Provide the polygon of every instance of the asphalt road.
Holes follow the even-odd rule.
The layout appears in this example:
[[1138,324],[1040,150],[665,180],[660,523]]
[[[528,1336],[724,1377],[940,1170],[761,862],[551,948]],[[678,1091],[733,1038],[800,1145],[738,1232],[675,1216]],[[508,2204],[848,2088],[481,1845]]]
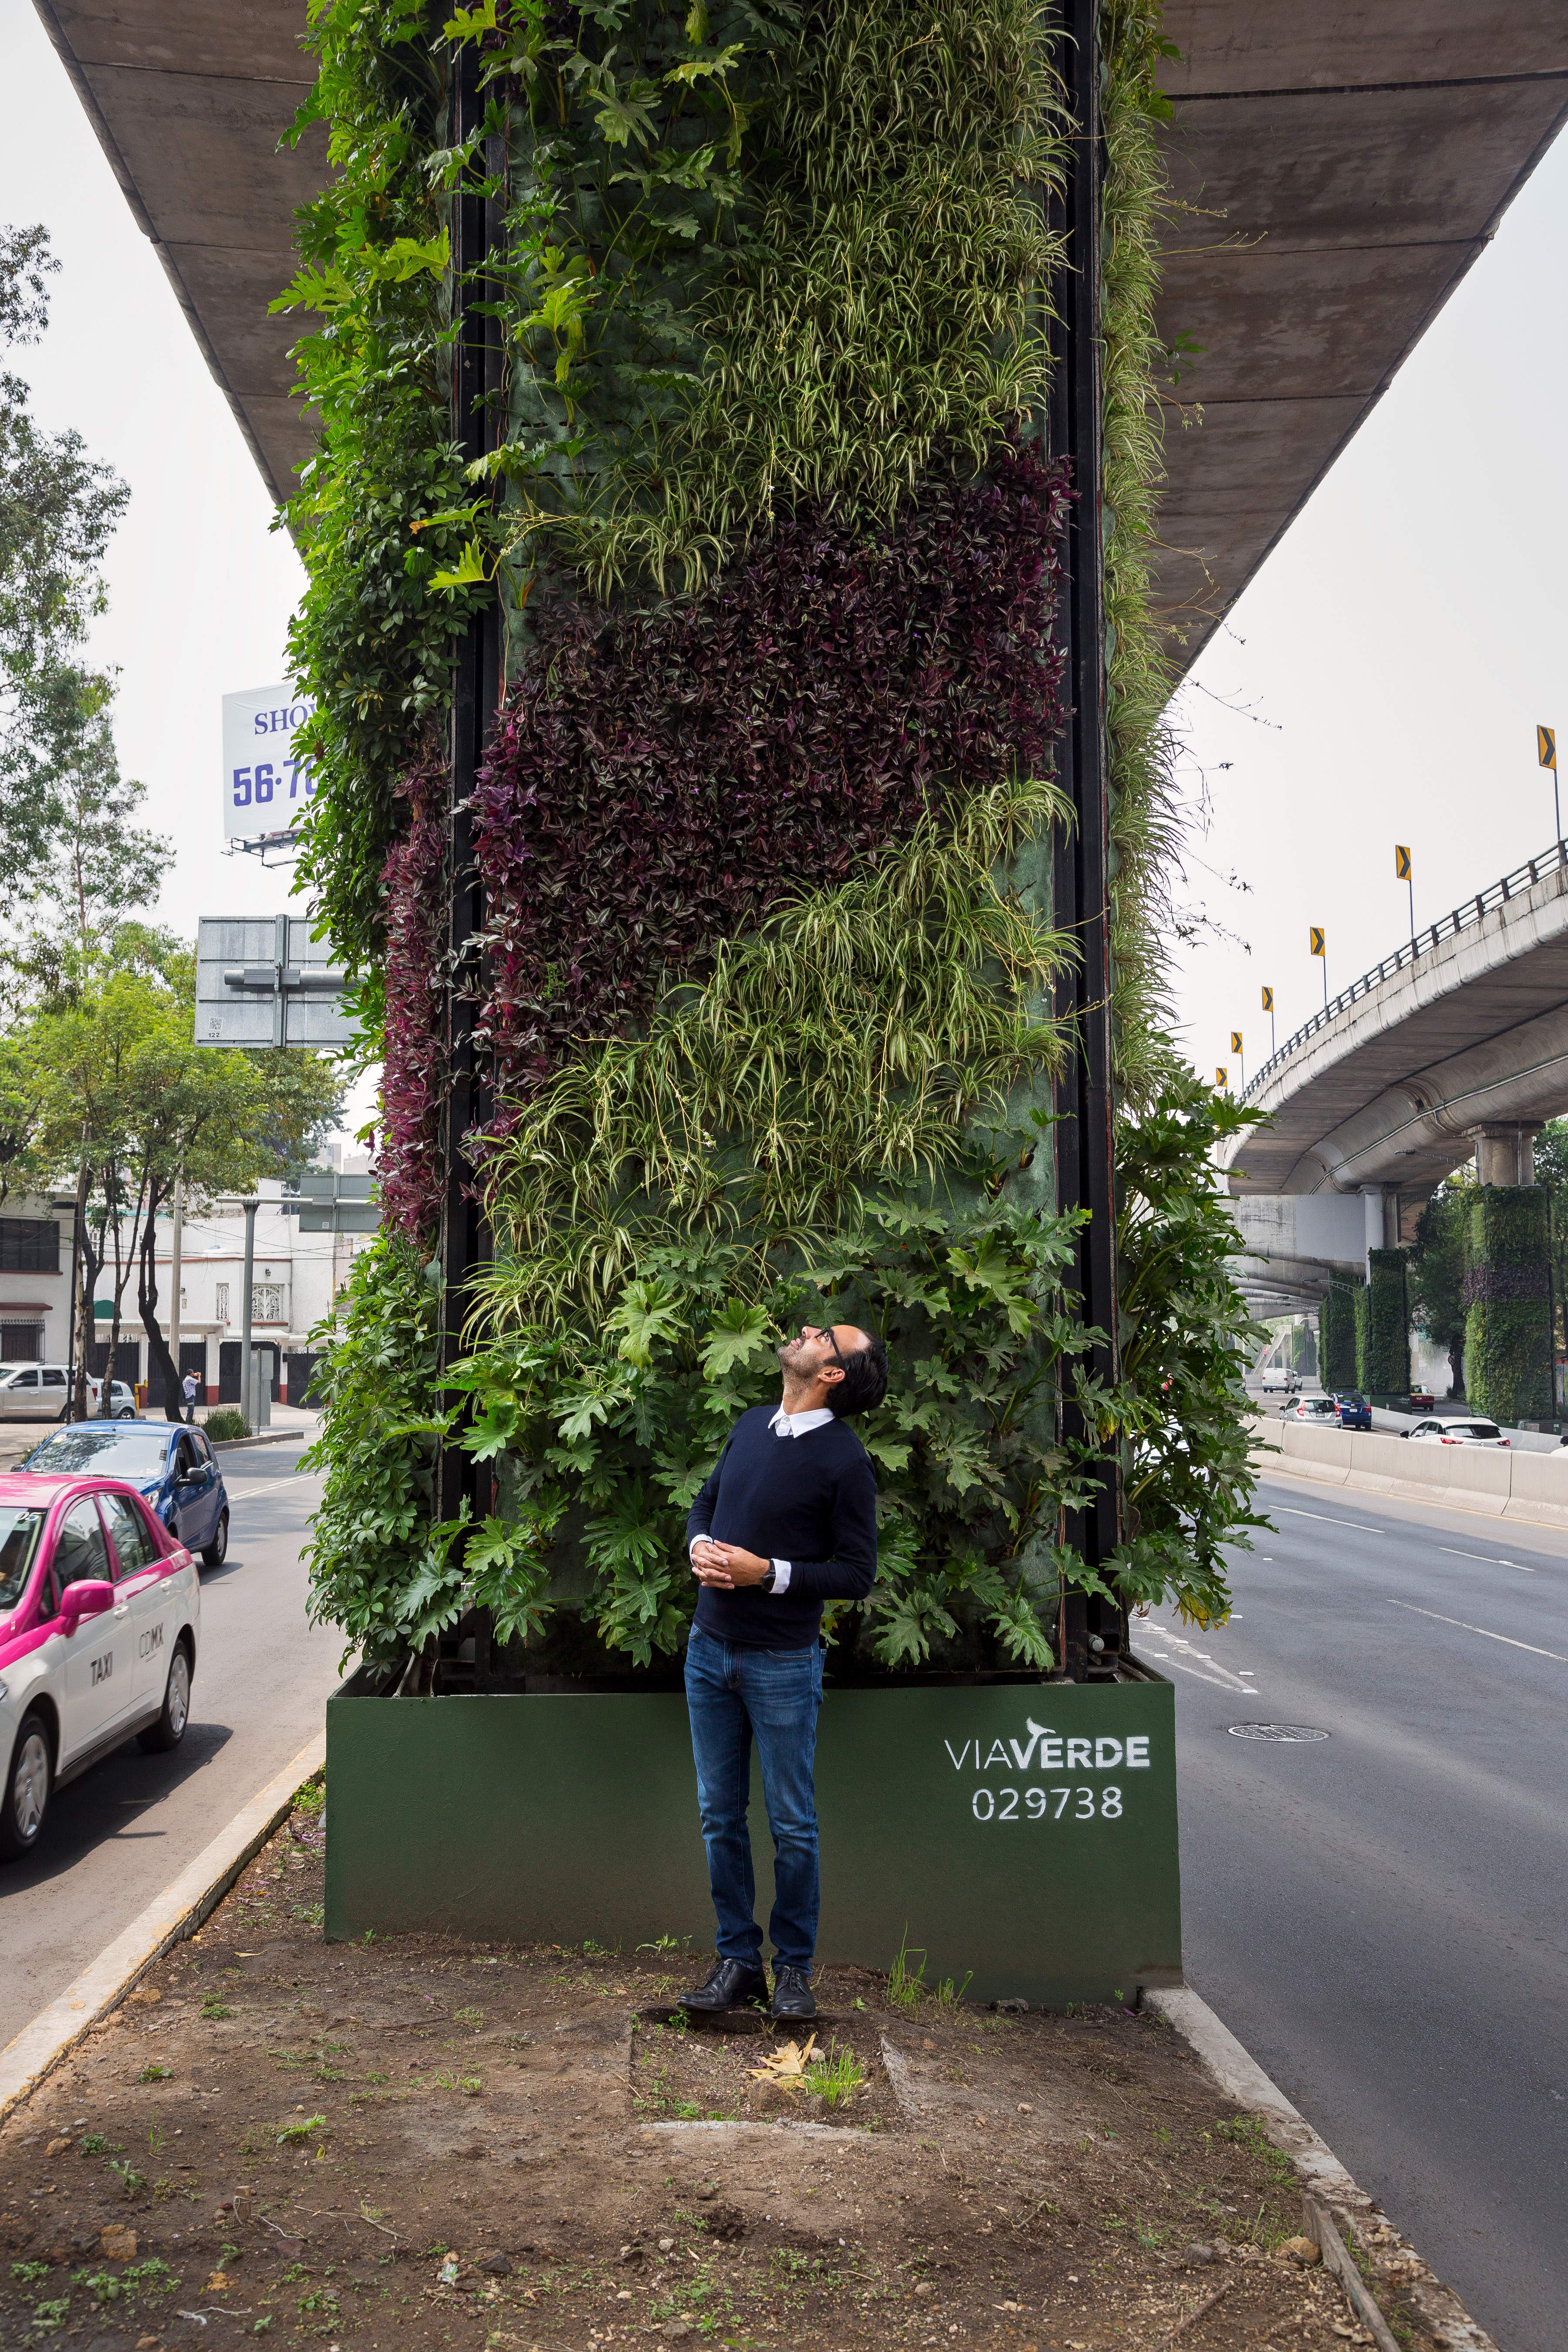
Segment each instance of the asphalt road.
[[[1343,1496],[1278,1476],[1261,1482],[1261,1502],[1278,1529],[1233,1562],[1236,1615],[1224,1632],[1195,1633],[1163,1609],[1139,1632],[1138,1648],[1176,1685],[1187,1977],[1507,2351],[1568,2352],[1568,1542],[1555,1533],[1423,1504]],[[1240,1723],[1304,1727],[1330,1736],[1304,1741],[1230,1736]]]
[[321,1481],[295,1472],[300,1448],[288,1443],[222,1456],[231,1503],[231,1541],[224,1568],[202,1571],[203,1617],[190,1725],[180,1748],[171,1755],[143,1755],[133,1738],[55,1796],[38,1851],[25,1864],[0,1867],[0,2045],[28,2022],[199,1853],[232,1816],[294,1758],[321,1724],[323,1701],[336,1682],[342,1636],[305,1624],[307,1570],[300,1553]]

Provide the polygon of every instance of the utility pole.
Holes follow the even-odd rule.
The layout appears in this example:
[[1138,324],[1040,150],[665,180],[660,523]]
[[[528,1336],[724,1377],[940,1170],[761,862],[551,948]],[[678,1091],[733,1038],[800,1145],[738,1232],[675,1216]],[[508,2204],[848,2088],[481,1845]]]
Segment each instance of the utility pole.
[[[1089,1213],[1077,1240],[1073,1274],[1082,1321],[1102,1333],[1085,1363],[1096,1383],[1113,1383],[1117,1370],[1110,999],[1108,805],[1105,764],[1100,325],[1100,126],[1099,0],[1062,0],[1058,59],[1073,127],[1067,185],[1049,217],[1066,241],[1066,260],[1051,300],[1052,377],[1047,422],[1050,454],[1070,456],[1076,495],[1067,525],[1060,642],[1068,654],[1071,718],[1057,749],[1058,778],[1071,803],[1075,820],[1058,835],[1054,877],[1054,919],[1078,944],[1079,958],[1058,984],[1055,1009],[1072,1046],[1057,1094],[1055,1139],[1058,1208]],[[1073,1680],[1085,1680],[1097,1658],[1126,1647],[1126,1613],[1112,1602],[1064,1591],[1058,1618],[1059,1670]],[[1112,1556],[1121,1535],[1120,1475],[1115,1454],[1106,1452],[1091,1503],[1064,1516],[1063,1538],[1091,1568]],[[1060,1406],[1063,1438],[1082,1443],[1090,1433],[1080,1408],[1068,1396]]]
[[252,1355],[252,1318],[256,1214],[260,1202],[255,1197],[240,1202],[245,1216],[245,1234],[243,1265],[241,1390],[240,1411],[253,1432],[257,1426]]
[[[184,1194],[183,1171],[176,1178],[174,1190],[171,1261],[171,1298],[169,1317],[169,1350],[174,1368],[175,1392],[174,1400],[183,1419],[183,1393],[179,1366],[180,1347]],[[165,1412],[170,1401],[165,1398]]]

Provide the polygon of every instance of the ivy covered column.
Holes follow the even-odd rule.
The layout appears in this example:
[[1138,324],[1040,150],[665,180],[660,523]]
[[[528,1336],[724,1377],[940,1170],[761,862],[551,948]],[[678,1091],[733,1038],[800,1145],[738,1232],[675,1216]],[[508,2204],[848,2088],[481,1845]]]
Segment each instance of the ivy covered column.
[[1553,1421],[1552,1309],[1547,1192],[1535,1185],[1482,1184],[1478,1187],[1468,1207],[1465,1231],[1466,1379],[1469,1402],[1504,1424]]
[[295,303],[321,316],[300,352],[324,446],[293,517],[312,579],[294,659],[318,706],[308,872],[385,1071],[377,1158],[387,1237],[358,1262],[327,1384],[329,1477],[314,1551],[317,1602],[405,1690],[521,1675],[669,1676],[690,1614],[683,1515],[737,1412],[774,1390],[778,1337],[805,1316],[874,1325],[896,1368],[888,1404],[864,1433],[881,1482],[879,1584],[831,1633],[857,1674],[1103,1664],[1122,1639],[1125,1603],[1173,1594],[1200,1618],[1225,1609],[1224,1553],[1250,1509],[1239,1381],[1249,1327],[1229,1276],[1209,1152],[1232,1112],[1194,1084],[1160,1034],[1163,860],[1173,839],[1164,658],[1147,577],[1159,468],[1160,13],[1148,0],[887,0],[805,12],[783,0],[482,0],[440,22],[395,0],[323,0],[311,17],[336,178],[306,221]]
[[1326,1392],[1354,1389],[1359,1383],[1357,1300],[1363,1295],[1361,1285],[1335,1279],[1324,1296],[1320,1309],[1320,1379]]
[[1409,1319],[1406,1284],[1406,1256],[1403,1248],[1369,1250],[1365,1348],[1359,1383],[1372,1402],[1386,1405],[1407,1403],[1410,1387]]

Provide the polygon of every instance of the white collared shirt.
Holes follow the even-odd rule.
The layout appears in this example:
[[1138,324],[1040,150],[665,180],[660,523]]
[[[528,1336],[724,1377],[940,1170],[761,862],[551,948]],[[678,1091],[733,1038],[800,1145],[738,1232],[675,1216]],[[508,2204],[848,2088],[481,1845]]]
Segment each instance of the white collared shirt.
[[[793,1414],[786,1412],[781,1402],[768,1424],[777,1437],[798,1439],[832,1422],[836,1417],[828,1408],[821,1407]],[[788,1590],[792,1571],[792,1562],[775,1558],[772,1561],[773,1579],[770,1591],[773,1598],[783,1594]],[[698,1537],[693,1542],[707,1539]]]
[[831,1423],[835,1417],[831,1411],[824,1406],[791,1415],[781,1404],[773,1416],[769,1425],[776,1435],[798,1438]]

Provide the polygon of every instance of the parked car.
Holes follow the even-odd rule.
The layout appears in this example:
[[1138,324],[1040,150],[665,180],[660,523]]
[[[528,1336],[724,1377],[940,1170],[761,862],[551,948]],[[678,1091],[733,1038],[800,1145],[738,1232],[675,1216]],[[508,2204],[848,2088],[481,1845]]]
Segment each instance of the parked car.
[[1511,1442],[1491,1420],[1477,1419],[1433,1419],[1421,1421],[1402,1433],[1413,1442],[1508,1448]]
[[1263,1370],[1260,1383],[1262,1393],[1293,1393],[1299,1390],[1301,1384],[1300,1374],[1290,1368],[1278,1364],[1271,1364]]
[[1432,1413],[1436,1401],[1434,1393],[1427,1390],[1414,1389],[1410,1391],[1409,1405],[1412,1412],[1422,1413]]
[[[72,1394],[70,1368],[56,1365],[0,1362],[0,1419],[41,1419],[65,1422],[71,1418]],[[134,1392],[117,1378],[111,1383],[111,1412],[115,1418],[134,1418],[138,1411]],[[96,1411],[101,1400],[101,1381],[89,1378],[87,1386],[91,1410]]]
[[1335,1392],[1332,1399],[1339,1425],[1345,1428],[1371,1431],[1373,1424],[1370,1406],[1366,1399],[1357,1392]]
[[141,1420],[75,1423],[51,1433],[21,1462],[20,1472],[55,1477],[110,1476],[135,1485],[166,1528],[210,1568],[221,1566],[226,1554],[230,1507],[220,1468],[204,1431],[159,1420]]
[[134,1734],[145,1750],[174,1749],[185,1735],[200,1623],[200,1586],[192,1553],[165,1528],[137,1489],[122,1480],[57,1478],[15,1473],[0,1476],[0,1860],[23,1857],[37,1846],[53,1791]]
[[1282,1418],[1323,1426],[1337,1425],[1338,1412],[1333,1396],[1323,1395],[1313,1397],[1300,1397],[1282,1407]]

